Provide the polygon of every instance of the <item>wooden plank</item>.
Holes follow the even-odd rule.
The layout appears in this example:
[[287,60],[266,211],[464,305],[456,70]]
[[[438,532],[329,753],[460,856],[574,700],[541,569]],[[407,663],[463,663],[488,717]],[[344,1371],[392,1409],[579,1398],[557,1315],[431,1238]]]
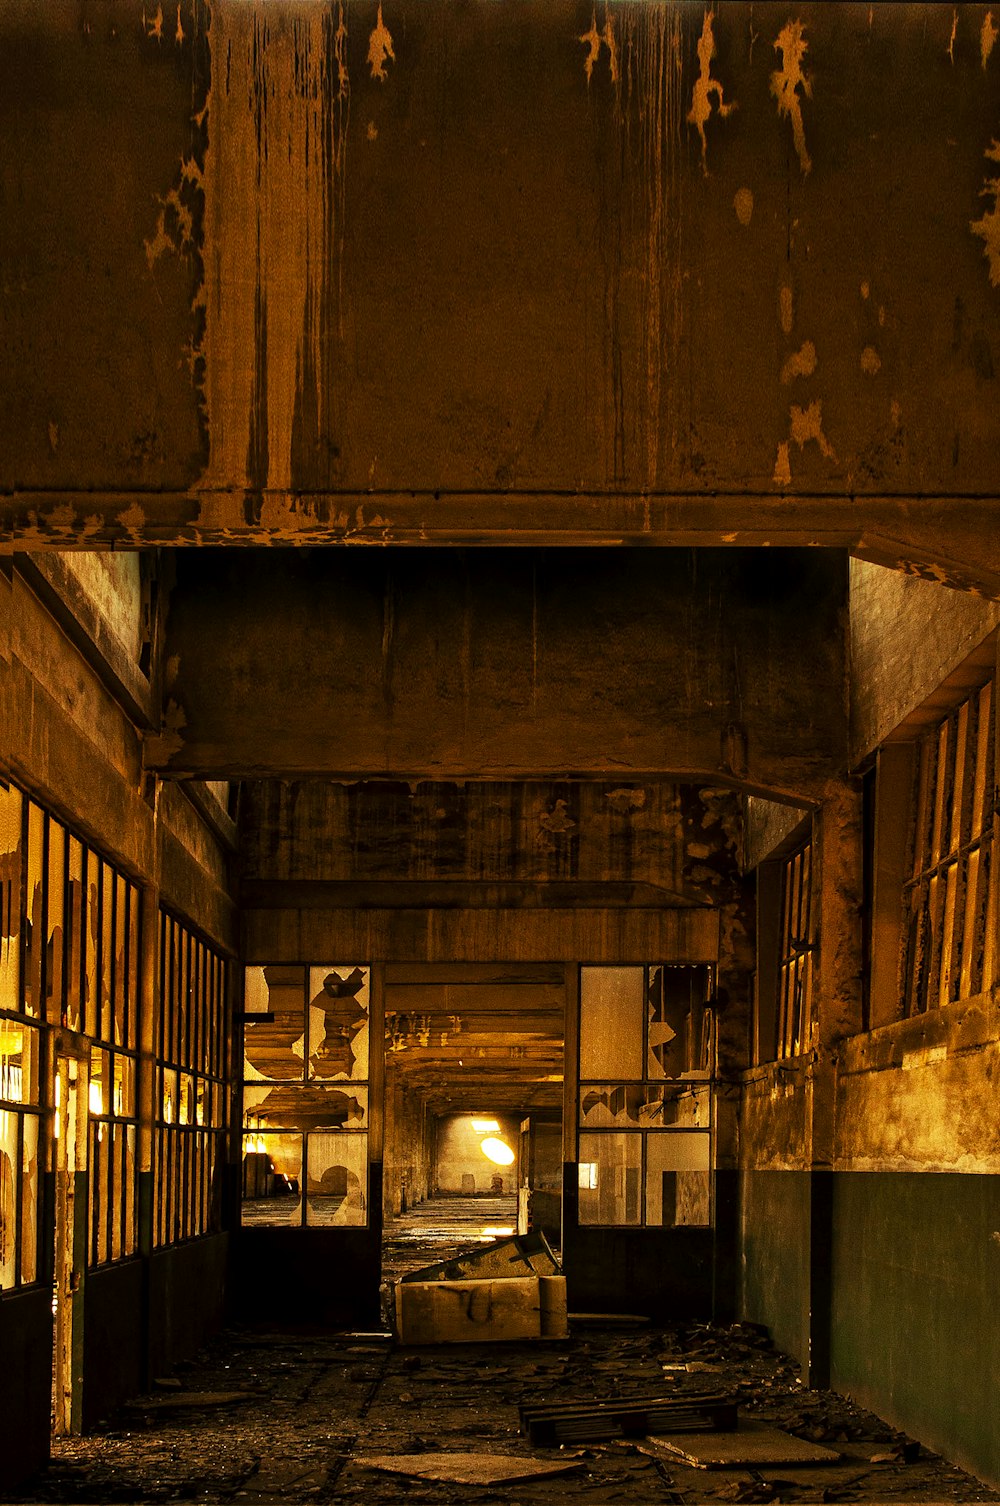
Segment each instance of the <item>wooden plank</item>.
[[478,1452],[431,1452],[403,1455],[361,1455],[352,1462],[359,1467],[413,1476],[435,1481],[482,1485],[509,1483],[532,1480],[580,1468],[578,1460],[551,1461]]

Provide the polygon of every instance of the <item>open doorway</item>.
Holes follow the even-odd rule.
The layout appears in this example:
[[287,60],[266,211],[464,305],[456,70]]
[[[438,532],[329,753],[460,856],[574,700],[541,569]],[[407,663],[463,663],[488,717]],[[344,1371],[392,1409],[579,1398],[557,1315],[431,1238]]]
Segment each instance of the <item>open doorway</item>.
[[566,994],[565,970],[561,964],[446,964],[388,964],[385,976],[385,1125],[383,1277],[388,1286],[400,1275],[477,1242],[541,1230],[555,1247],[559,1244],[561,1217],[563,1062]]

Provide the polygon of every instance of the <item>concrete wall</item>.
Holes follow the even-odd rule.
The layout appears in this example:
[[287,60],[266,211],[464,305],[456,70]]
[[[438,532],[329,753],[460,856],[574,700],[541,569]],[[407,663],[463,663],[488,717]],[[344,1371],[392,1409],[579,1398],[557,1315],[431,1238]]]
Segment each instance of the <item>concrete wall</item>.
[[490,1193],[495,1177],[500,1176],[503,1194],[514,1194],[519,1183],[518,1174],[519,1118],[506,1114],[492,1114],[485,1096],[482,1118],[496,1119],[501,1128],[493,1134],[511,1148],[516,1157],[511,1166],[499,1166],[488,1159],[481,1149],[482,1141],[489,1136],[474,1130],[470,1114],[441,1117],[437,1122],[432,1176],[435,1192],[446,1194]]
[[[916,712],[924,713],[900,735],[916,736],[925,721],[944,714],[962,680],[956,673],[966,660],[1000,624],[1000,604],[966,593],[953,591],[933,581],[908,576],[854,559],[850,569],[851,760],[855,766]],[[986,677],[982,665],[975,666],[968,684]]]

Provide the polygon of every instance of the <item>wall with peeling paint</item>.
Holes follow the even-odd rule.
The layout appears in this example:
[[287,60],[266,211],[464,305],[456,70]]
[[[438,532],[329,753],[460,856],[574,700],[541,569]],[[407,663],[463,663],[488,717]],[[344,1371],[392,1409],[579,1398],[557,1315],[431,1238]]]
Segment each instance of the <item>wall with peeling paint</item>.
[[[10,213],[4,220],[4,369],[13,374],[0,420],[5,515],[24,536],[123,539],[381,535],[414,523],[403,492],[418,491],[423,527],[449,511],[448,493],[467,492],[465,527],[502,525],[495,497],[587,493],[569,513],[583,532],[594,523],[592,496],[664,490],[703,500],[691,517],[717,518],[711,492],[727,493],[727,536],[736,540],[782,497],[850,498],[860,525],[867,497],[991,495],[1000,422],[992,395],[999,312],[994,87],[1000,55],[984,43],[980,9],[932,6],[725,5],[713,16],[698,7],[535,0],[454,7],[443,0],[184,1],[177,7],[56,3],[4,14],[0,60]],[[802,538],[825,539],[824,509],[798,515]],[[912,508],[883,546],[906,560]]]

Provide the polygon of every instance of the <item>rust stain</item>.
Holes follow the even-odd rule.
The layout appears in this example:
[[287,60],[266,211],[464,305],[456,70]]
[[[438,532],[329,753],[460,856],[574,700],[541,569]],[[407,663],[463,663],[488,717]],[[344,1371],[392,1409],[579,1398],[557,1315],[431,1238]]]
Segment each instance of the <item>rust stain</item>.
[[802,67],[809,46],[804,37],[804,24],[799,20],[788,20],[774,44],[775,51],[781,51],[782,67],[770,75],[770,90],[777,102],[779,116],[787,116],[792,122],[793,140],[803,175],[810,172],[812,164],[806,145],[801,100],[812,98],[812,83]]
[[954,48],[957,35],[958,21],[958,13],[956,8],[953,13],[950,36],[946,52],[953,67],[954,65]]
[[779,315],[782,332],[787,335],[792,331],[794,319],[793,289],[788,285],[782,285],[779,294]]
[[873,346],[867,345],[861,353],[860,362],[861,371],[868,375],[874,377],[881,368],[881,360],[879,354]]
[[693,86],[691,107],[685,119],[699,132],[703,174],[708,177],[707,158],[707,141],[705,127],[712,114],[712,100],[715,96],[719,117],[725,119],[738,107],[736,102],[725,103],[723,87],[711,74],[711,63],[716,54],[716,47],[713,33],[713,12],[710,8],[704,15],[702,32],[697,45],[697,52],[699,63],[699,75]]
[[[970,230],[984,241],[984,254],[989,264],[990,284],[995,287],[1000,285],[1000,177],[987,177],[979,196],[993,200],[992,207],[978,221],[970,221]],[[1000,142],[994,139],[984,154],[989,161],[1000,163]]]
[[994,25],[992,11],[987,11],[982,26],[980,35],[981,65],[985,72],[987,64],[1000,32]]
[[175,44],[182,45],[185,39],[185,34],[182,23],[181,10],[180,2],[178,3],[176,13]]
[[367,59],[371,70],[371,77],[383,83],[387,80],[386,65],[388,61],[396,62],[391,34],[384,23],[381,2],[378,7],[376,26],[370,35]]

